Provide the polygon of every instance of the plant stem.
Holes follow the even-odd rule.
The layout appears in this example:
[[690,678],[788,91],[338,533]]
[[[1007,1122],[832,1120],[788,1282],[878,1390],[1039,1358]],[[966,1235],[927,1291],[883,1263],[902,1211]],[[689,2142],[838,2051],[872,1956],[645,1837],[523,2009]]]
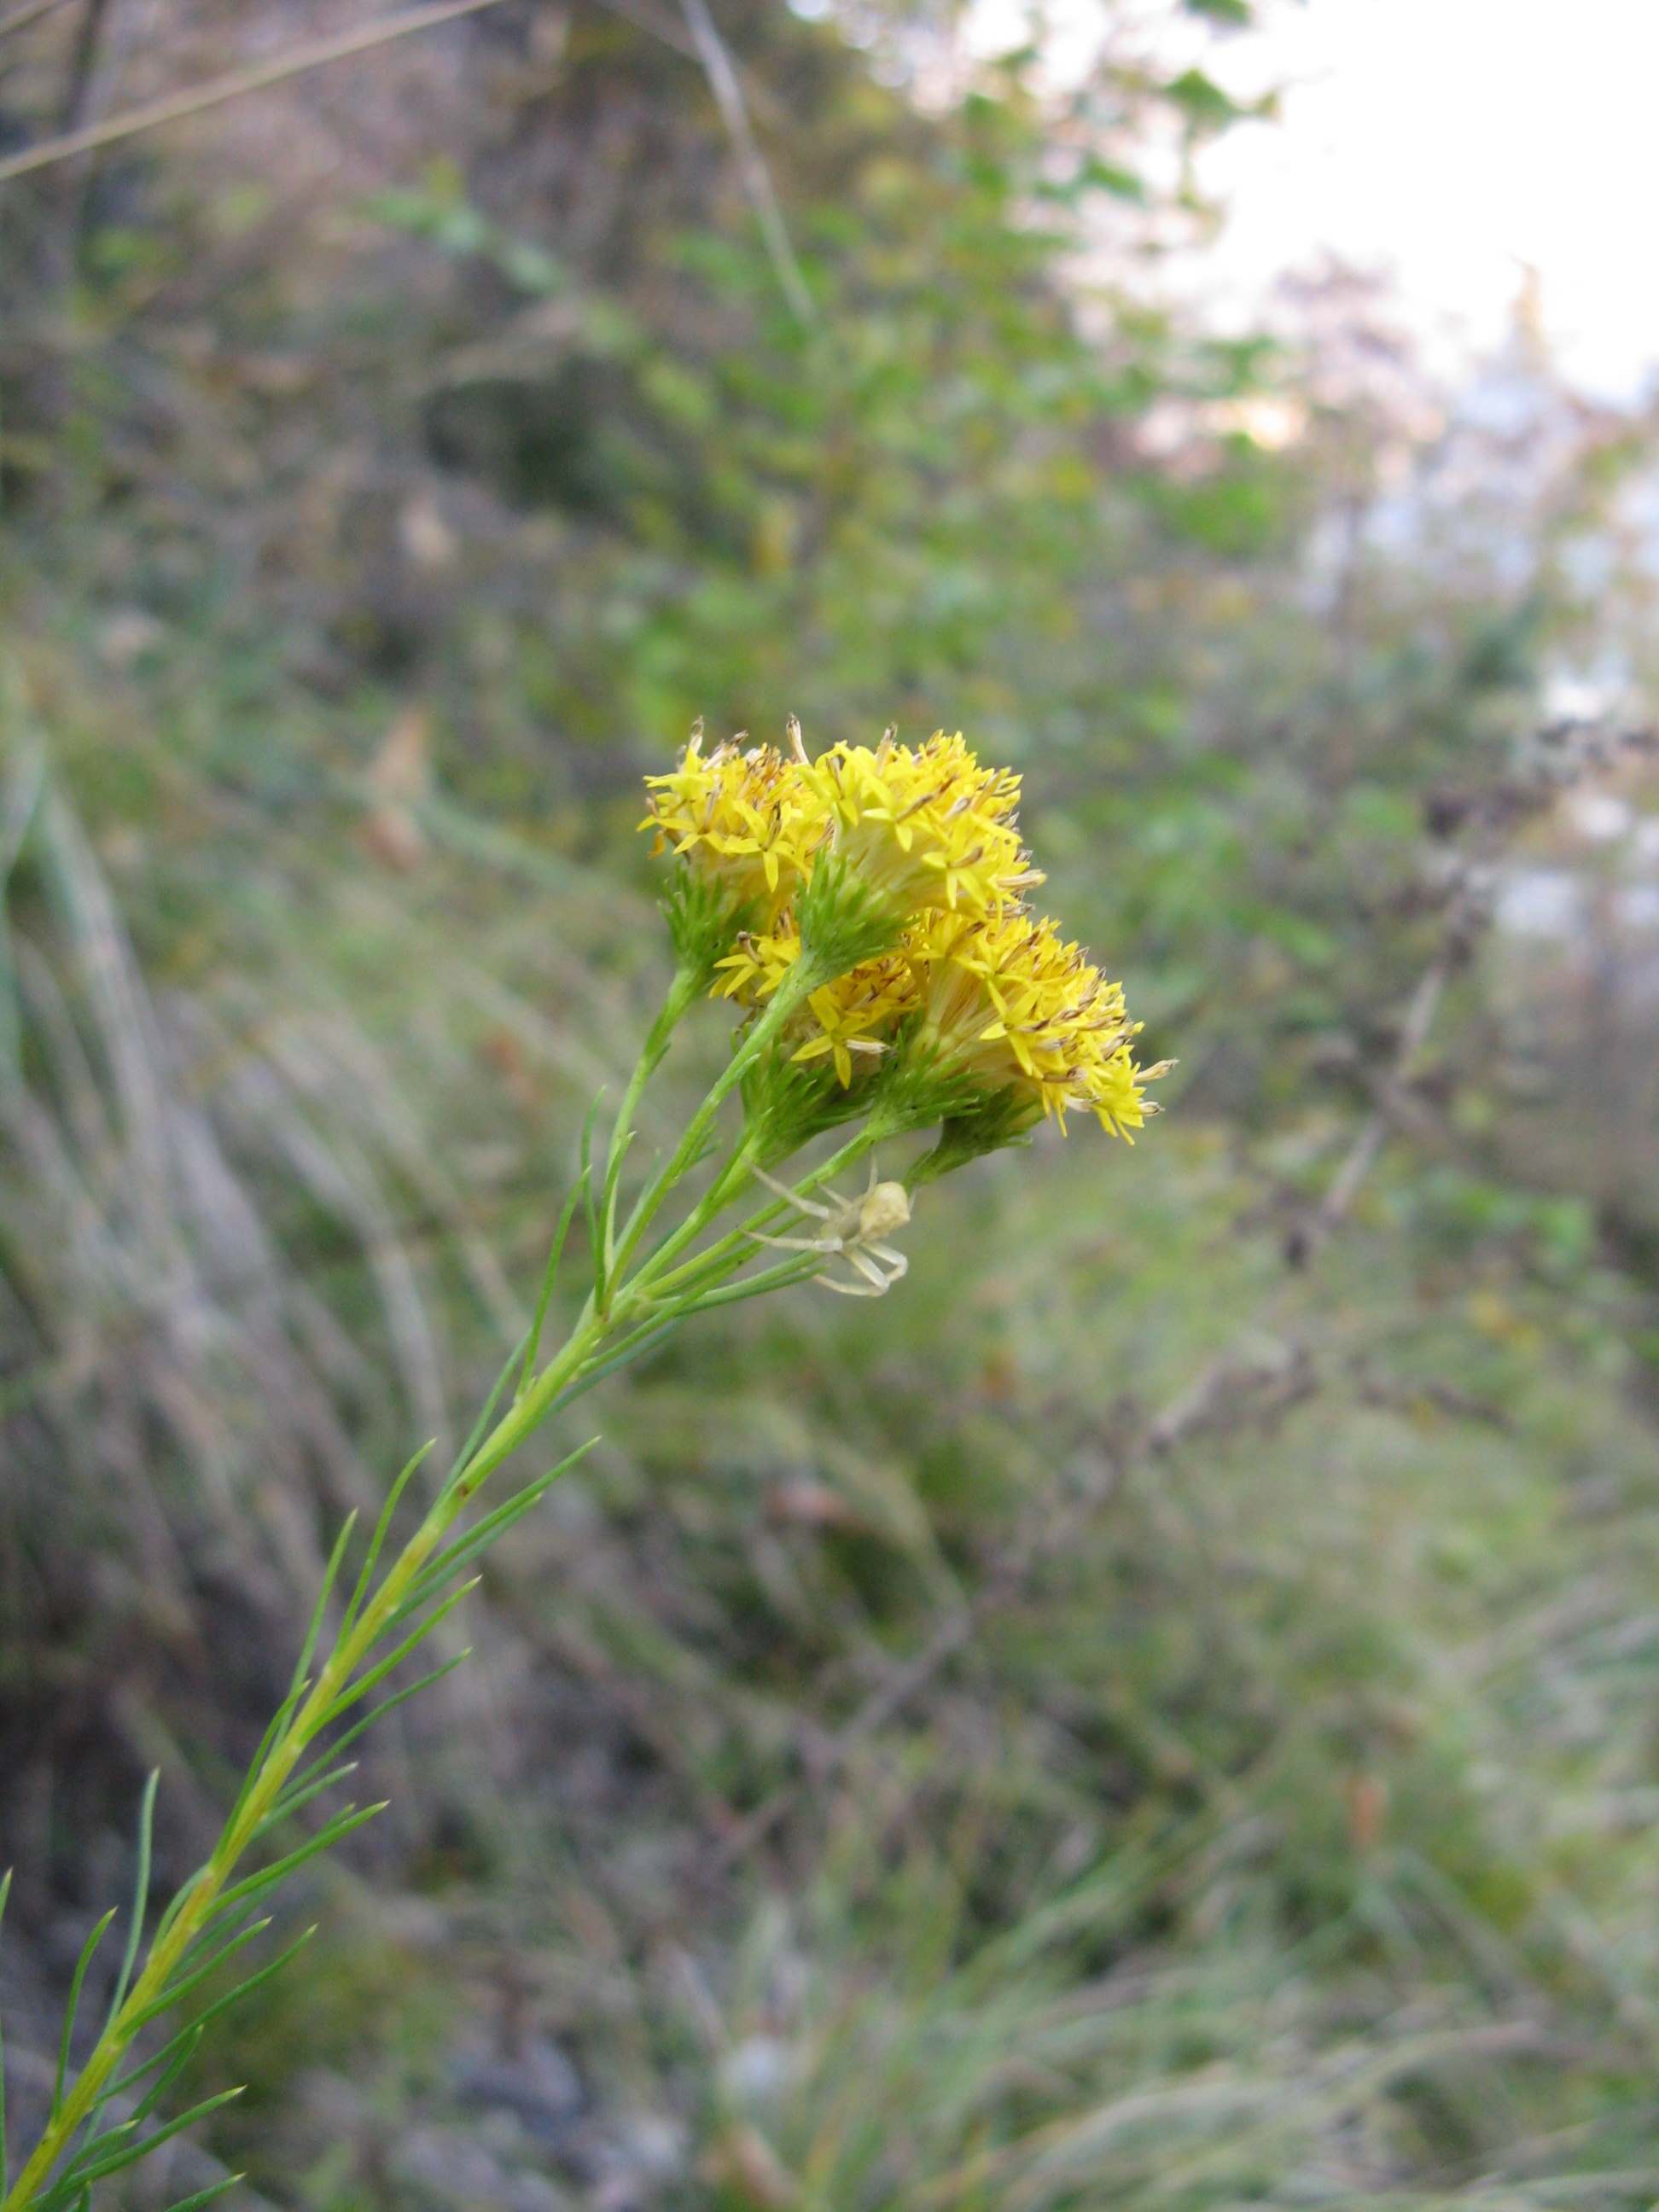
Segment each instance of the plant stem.
[[644,1188],[627,1225],[614,1261],[617,1270],[625,1267],[669,1192],[698,1158],[720,1105],[774,1042],[789,1018],[825,979],[805,957],[795,963],[750,1029],[742,1036],[726,1068],[718,1076],[691,1118],[672,1158]]
[[538,1426],[559,1395],[593,1358],[608,1331],[604,1322],[589,1318],[580,1325],[520,1402],[510,1408],[441,1492],[386,1573],[376,1593],[335,1647],[288,1725],[270,1746],[257,1778],[224,1829],[207,1862],[180,1891],[124,2002],[109,2021],[0,2206],[0,2212],[26,2212],[100,2100],[100,2094],[155,2003],[207,1924],[240,1862],[280,1797],[287,1780],[326,1725],[338,1698],[379,1641],[432,1554],[489,1474]]
[[[635,1277],[635,1286],[654,1297],[678,1297],[701,1287],[705,1281],[715,1281],[753,1255],[753,1237],[788,1211],[787,1200],[775,1197],[704,1252],[665,1275],[659,1270],[688,1241],[678,1231],[664,1241]],[[865,1156],[879,1139],[865,1127],[817,1167],[799,1176],[791,1188],[807,1194]],[[742,1186],[738,1182],[727,1188],[721,1204],[728,1203]],[[745,1164],[744,1182],[752,1177]]]
[[[674,1030],[702,988],[703,975],[700,968],[684,964],[678,969],[662,1005],[647,1036],[622,1100],[610,1139],[601,1209],[602,1231],[608,1246],[612,1237],[616,1195],[640,1100],[668,1049]],[[607,1286],[614,1276],[616,1258],[608,1249],[605,1256]]]
[[[285,1788],[405,1604],[427,1601],[416,1585],[452,1528],[493,1472],[581,1386],[696,1310],[705,1297],[720,1304],[751,1291],[719,1288],[753,1254],[752,1232],[783,1207],[776,1200],[694,1260],[664,1273],[753,1177],[749,1146],[740,1139],[700,1200],[630,1279],[611,1288],[667,1196],[699,1159],[719,1109],[821,978],[803,961],[747,1032],[688,1124],[672,1157],[643,1191],[605,1277],[604,1299],[591,1297],[565,1342],[446,1482],[360,1612],[348,1616],[326,1660],[290,1717],[276,1726],[208,1859],[179,1890],[158,1923],[143,1963],[0,2203],[0,2212],[27,2212],[100,2106],[115,2070],[150,2016],[167,2007],[175,1977],[209,1928],[243,1859],[282,1801]],[[641,1096],[699,987],[699,977],[684,969],[676,975],[624,1094],[607,1156],[601,1233],[609,1243],[623,1153]],[[810,1189],[869,1147],[866,1130],[801,1182]],[[752,1291],[804,1277],[811,1268],[805,1260],[767,1271]]]

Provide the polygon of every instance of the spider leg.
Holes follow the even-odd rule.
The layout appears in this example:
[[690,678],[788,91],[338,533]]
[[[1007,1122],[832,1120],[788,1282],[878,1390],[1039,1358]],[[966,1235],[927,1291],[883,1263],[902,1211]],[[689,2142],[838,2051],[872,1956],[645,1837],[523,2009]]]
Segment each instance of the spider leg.
[[803,1196],[757,1166],[753,1170],[757,1178],[779,1197],[784,1200],[805,1214],[822,1219],[832,1218],[835,1209]]
[[876,1294],[885,1291],[889,1285],[888,1278],[866,1249],[849,1246],[844,1255],[850,1266],[874,1285]]
[[822,1254],[833,1256],[843,1249],[838,1240],[770,1236],[757,1232],[750,1232],[751,1240],[775,1248]]
[[820,1286],[842,1295],[867,1297],[882,1295],[886,1287],[884,1278],[879,1285],[839,1279],[823,1273],[812,1279]]
[[879,1261],[884,1262],[890,1271],[889,1281],[896,1281],[907,1274],[908,1265],[908,1255],[890,1247],[878,1243],[870,1243],[863,1249]]

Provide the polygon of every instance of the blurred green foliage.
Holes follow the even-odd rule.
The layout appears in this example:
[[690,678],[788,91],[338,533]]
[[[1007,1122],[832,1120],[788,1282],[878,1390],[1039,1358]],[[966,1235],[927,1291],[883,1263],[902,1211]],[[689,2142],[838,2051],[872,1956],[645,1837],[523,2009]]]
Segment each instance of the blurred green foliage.
[[[602,1404],[604,1453],[493,1567],[477,1611],[481,1661],[381,1755],[404,1823],[330,1896],[327,1958],[244,2029],[262,2101],[215,2139],[273,2203],[1062,2212],[1095,2206],[1632,2206],[1652,2200],[1655,1170],[1650,1128],[1589,1145],[1592,1106],[1501,1021],[1503,969],[1474,894],[1548,836],[1540,698],[1550,670],[1640,633],[1616,520],[1644,437],[1575,409],[1518,335],[1512,361],[1550,434],[1517,441],[1429,388],[1343,277],[1310,288],[1294,326],[1225,341],[1158,300],[1168,239],[1204,228],[1194,149],[1244,112],[1223,88],[1244,0],[1190,0],[1150,51],[1122,9],[1106,59],[1073,94],[1045,86],[1040,44],[965,72],[942,10],[848,5],[819,21],[735,3],[718,9],[814,309],[792,312],[708,91],[683,43],[610,9],[509,7],[447,33],[437,90],[406,54],[177,147],[161,138],[9,202],[0,401],[7,617],[0,1161],[0,1749],[24,1943],[0,1996],[48,2016],[58,1919],[97,1900],[138,1771],[165,1765],[161,1864],[176,1870],[281,1679],[329,1531],[422,1433],[447,1426],[517,1328],[589,1095],[623,1070],[662,958],[635,793],[697,714],[770,737],[795,710],[814,741],[945,724],[1020,766],[1056,912],[1125,978],[1174,1110],[1131,1155],[1082,1139],[999,1164],[920,1210],[904,1291],[870,1313],[806,1297],[702,1334]],[[1380,1101],[1389,1141],[1328,1238],[1305,1232]],[[1401,1071],[1405,1010],[1442,965],[1439,1022]],[[1540,963],[1520,995],[1548,1033],[1577,986]]]

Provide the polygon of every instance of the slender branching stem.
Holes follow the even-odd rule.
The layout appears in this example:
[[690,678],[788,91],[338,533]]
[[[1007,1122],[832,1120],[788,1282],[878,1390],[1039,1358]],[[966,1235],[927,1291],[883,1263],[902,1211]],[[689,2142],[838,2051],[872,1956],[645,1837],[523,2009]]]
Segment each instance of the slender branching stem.
[[[325,1787],[315,1773],[332,1755],[306,1764],[334,1722],[398,1665],[470,1585],[455,1578],[554,1479],[540,1477],[471,1530],[451,1535],[490,1475],[573,1397],[699,1311],[807,1278],[813,1259],[790,1260],[733,1285],[729,1279],[755,1255],[755,1235],[785,1206],[776,1198],[698,1255],[683,1257],[755,1179],[755,1144],[747,1133],[738,1139],[698,1200],[629,1276],[627,1267],[663,1204],[703,1157],[720,1107],[769,1048],[817,980],[804,962],[748,1030],[690,1121],[669,1161],[647,1182],[618,1241],[613,1220],[625,1153],[642,1096],[702,981],[692,969],[678,970],[628,1084],[610,1140],[596,1226],[604,1248],[592,1290],[564,1344],[538,1369],[536,1340],[556,1267],[556,1251],[537,1323],[517,1357],[518,1392],[492,1425],[488,1416],[405,1541],[374,1581],[381,1541],[403,1486],[393,1491],[353,1598],[341,1614],[331,1646],[308,1681],[311,1653],[349,1533],[342,1533],[289,1698],[270,1728],[210,1855],[161,1915],[143,1957],[77,2072],[58,2095],[40,2139],[0,2200],[0,2212],[21,2212],[81,2185],[93,2172],[103,2138],[85,2132],[123,2079],[118,2070],[142,2031],[248,1937],[240,1935],[214,1954],[220,1914],[232,1915],[286,1870],[286,1863],[246,1875],[242,1867],[265,1832]],[[866,1127],[799,1182],[808,1192],[866,1153],[876,1139]],[[310,1856],[380,1808],[343,1814],[293,1859]]]
[[799,961],[758,1018],[742,1036],[732,1057],[690,1118],[673,1154],[641,1194],[615,1255],[616,1268],[625,1267],[669,1193],[702,1155],[721,1105],[769,1049],[786,1024],[813,990],[826,979],[805,958]]

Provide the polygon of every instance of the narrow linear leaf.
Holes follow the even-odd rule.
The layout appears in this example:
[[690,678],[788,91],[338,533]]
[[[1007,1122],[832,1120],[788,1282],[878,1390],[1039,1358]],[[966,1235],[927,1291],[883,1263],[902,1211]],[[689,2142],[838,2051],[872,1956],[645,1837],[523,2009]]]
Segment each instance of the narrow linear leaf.
[[592,1449],[599,1439],[594,1437],[574,1449],[561,1462],[519,1491],[432,1560],[411,1589],[410,1605],[418,1605],[538,1502],[550,1487]]
[[614,1146],[609,1161],[602,1206],[602,1237],[606,1280],[612,1279],[616,1259],[616,1217],[621,1174],[626,1155],[634,1139],[634,1131],[625,1133],[621,1146]]
[[198,2212],[198,2209],[216,2201],[231,2189],[240,2185],[246,2179],[246,2174],[239,2172],[231,2174],[184,2199],[177,2200],[166,2209],[164,2212]]
[[164,2069],[134,2115],[140,2118],[159,2100],[190,2063],[201,2039],[199,2027],[193,2021],[187,2024],[149,2056],[112,2082],[108,2094],[112,2098],[123,2095],[159,2067]]
[[434,1448],[436,1439],[430,1439],[410,1455],[391,1487],[376,1524],[367,1554],[343,1618],[340,1632],[342,1638],[348,1632],[368,1593],[372,1577],[397,1507],[412,1476]]
[[595,1097],[586,1120],[580,1141],[579,1188],[582,1194],[589,1236],[593,1272],[593,1293],[596,1309],[603,1310],[605,1302],[606,1253],[600,1232],[598,1207],[592,1182],[591,1159],[592,1135],[604,1095],[603,1087]]
[[627,1364],[668,1337],[678,1325],[680,1316],[675,1313],[664,1321],[653,1322],[623,1340],[610,1355],[574,1379],[558,1395],[549,1410],[550,1414],[568,1407],[616,1370]]
[[357,1771],[357,1761],[348,1761],[332,1767],[313,1780],[292,1787],[272,1808],[250,1837],[250,1844],[256,1842],[301,1809],[329,1787],[348,1778]]
[[132,2166],[166,2142],[246,2094],[240,2084],[197,2104],[139,2141],[116,2148],[90,2166],[79,2167],[65,2177],[65,2181],[39,2201],[35,2212],[54,2212],[89,2184]]
[[[207,1870],[205,1867],[198,1867],[187,1876],[165,1907],[152,1935],[152,1948],[162,1940],[188,1902]],[[238,1806],[245,1799],[249,1784],[245,1782],[238,1801]],[[267,1730],[267,1739],[272,1731]]]
[[107,2020],[113,2020],[125,1997],[138,1955],[146,1917],[152,1859],[154,1819],[161,1770],[154,1769],[148,1776],[141,1801],[131,1923],[123,1957],[112,1993]]
[[173,2007],[213,1973],[222,1964],[271,1924],[268,1917],[258,1919],[216,1949],[205,1960],[174,1979],[159,1995],[134,2015],[128,2027],[132,2035]]
[[331,1721],[345,1712],[397,1668],[477,1585],[475,1577],[453,1592],[388,1655],[347,1688],[331,1708],[325,1720]]
[[471,1656],[471,1646],[452,1658],[395,1692],[360,1717],[308,1768],[302,1771],[299,1781],[303,1784],[327,1760],[337,1757],[338,1753],[357,1741],[378,1719],[452,1672]]
[[304,1863],[329,1849],[385,1810],[388,1801],[381,1801],[364,1808],[348,1808],[305,1844],[226,1892],[216,1912],[231,1907],[277,1886]]
[[[183,2074],[202,2039],[192,2027],[164,2046],[164,2052],[174,2052],[173,2061],[130,2113],[116,2125],[83,2140],[63,2179],[73,2180],[77,2170],[102,2157],[118,2146],[131,2142],[137,2131]],[[106,2094],[112,2097],[118,2094],[120,2085],[112,2085]],[[136,2070],[123,2081],[138,2079]]]
[[515,1401],[523,1396],[532,1378],[542,1334],[553,1296],[567,1239],[583,1190],[580,1180],[570,1190],[558,1220],[529,1335],[526,1341],[515,1395]]
[[241,1934],[249,1928],[258,1911],[257,1906],[249,1906],[240,1915],[223,1915],[216,1925],[210,1923],[185,1948],[175,1967],[175,1974],[193,1971],[198,1965],[204,1963],[210,1954],[222,1955],[226,1944],[233,1935]]
[[733,1285],[698,1293],[693,1301],[674,1316],[677,1321],[713,1307],[738,1303],[768,1291],[812,1279],[819,1271],[819,1262],[813,1257],[805,1257],[772,1268]]
[[465,1474],[489,1428],[503,1392],[518,1368],[529,1332],[516,1344],[497,1374],[478,1415],[446,1475],[441,1495],[447,1495]]
[[[308,1686],[304,1678],[296,1678],[263,1736],[258,1747],[246,1772],[225,1823],[227,1829],[234,1826],[274,1751],[283,1739],[289,1724]],[[156,1931],[159,1939],[188,1893],[183,1889],[173,1901]]]
[[289,1694],[292,1697],[307,1680],[320,1633],[329,1599],[337,1576],[357,1517],[355,1509],[346,1516],[332,1547],[290,1683]]
[[116,1916],[118,1908],[111,1907],[94,1927],[83,1945],[72,1977],[67,2000],[51,2108],[54,2119],[61,2109],[82,1987],[90,1962],[102,1938]]
[[189,2061],[210,2023],[276,1975],[318,1933],[315,1923],[273,1959],[209,2004],[147,2060],[130,2070],[110,2094],[137,2084],[145,2075],[172,2057],[167,2070],[146,2094],[143,2101],[122,2125],[128,2128],[146,2118]]

